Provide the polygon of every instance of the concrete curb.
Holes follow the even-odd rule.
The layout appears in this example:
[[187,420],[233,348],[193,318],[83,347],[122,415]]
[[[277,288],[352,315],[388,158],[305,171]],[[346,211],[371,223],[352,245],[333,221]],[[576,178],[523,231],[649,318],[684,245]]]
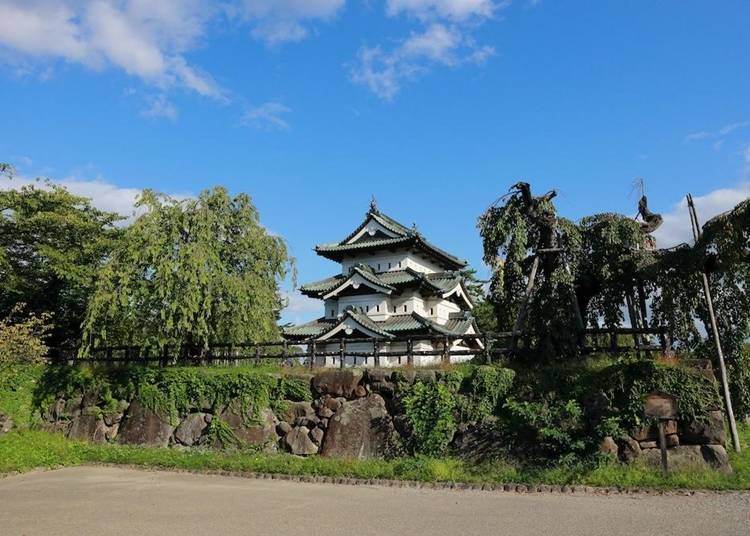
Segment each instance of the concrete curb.
[[551,494],[617,496],[680,496],[742,494],[750,494],[749,490],[706,490],[600,487],[580,485],[557,485],[539,484],[531,485],[511,483],[471,483],[447,481],[443,482],[428,482],[409,480],[368,479],[314,475],[298,475],[219,470],[196,470],[127,464],[88,463],[83,466],[92,466],[126,468],[144,471],[182,473],[202,475],[285,481],[303,483],[404,488],[428,490],[441,490],[529,494]]

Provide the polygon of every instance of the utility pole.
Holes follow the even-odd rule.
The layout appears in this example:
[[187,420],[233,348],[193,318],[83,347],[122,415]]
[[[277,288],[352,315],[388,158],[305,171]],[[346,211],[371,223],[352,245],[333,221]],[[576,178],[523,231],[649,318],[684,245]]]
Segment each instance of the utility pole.
[[[722,386],[725,404],[734,448],[737,453],[741,452],[741,448],[731,399],[725,362],[720,340],[719,332],[715,315],[708,277],[704,269],[702,271],[702,277],[705,300],[708,311],[711,329],[714,340],[718,358]],[[693,201],[692,194],[687,194],[687,201],[691,222],[692,231],[696,244],[701,236],[701,230]]]

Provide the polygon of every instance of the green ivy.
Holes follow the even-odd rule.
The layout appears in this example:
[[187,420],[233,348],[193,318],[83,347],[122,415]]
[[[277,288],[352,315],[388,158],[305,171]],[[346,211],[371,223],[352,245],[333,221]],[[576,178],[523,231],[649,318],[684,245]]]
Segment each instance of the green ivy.
[[454,394],[444,383],[425,383],[417,382],[411,388],[410,392],[404,399],[405,414],[412,430],[411,445],[412,451],[427,455],[438,456],[445,452],[456,430],[456,424],[453,413],[456,406],[456,400]]
[[58,397],[69,398],[87,393],[97,393],[103,408],[116,408],[119,400],[129,400],[136,398],[146,407],[168,418],[172,424],[177,424],[180,418],[194,409],[211,408],[215,413],[219,413],[233,403],[248,424],[255,423],[263,409],[271,408],[275,411],[283,411],[285,400],[306,400],[310,398],[309,381],[305,378],[280,376],[261,370],[238,368],[162,368],[128,367],[118,368],[82,365],[77,367],[49,367],[43,375],[35,393],[36,406],[42,410]]

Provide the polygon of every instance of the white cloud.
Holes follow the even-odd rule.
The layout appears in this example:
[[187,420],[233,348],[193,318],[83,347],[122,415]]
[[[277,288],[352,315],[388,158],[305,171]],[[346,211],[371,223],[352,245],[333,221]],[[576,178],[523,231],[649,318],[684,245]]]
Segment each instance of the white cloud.
[[326,21],[334,17],[345,4],[345,0],[242,0],[239,5],[229,9],[231,13],[239,14],[244,20],[250,21],[253,27],[251,32],[254,37],[265,42],[270,45],[277,45],[282,43],[300,41],[306,38],[309,33],[308,27],[311,22],[317,20]]
[[507,1],[496,2],[492,0],[386,0],[386,11],[388,15],[393,16],[404,14],[413,15],[423,20],[442,19],[448,19],[456,21],[462,21],[472,18],[489,18],[499,9],[507,5]]
[[392,100],[399,91],[404,82],[428,70],[431,65],[456,66],[467,63],[483,63],[495,52],[493,47],[487,46],[478,47],[470,36],[465,36],[457,25],[448,26],[441,23],[432,23],[422,32],[414,32],[393,49],[387,52],[380,46],[360,48],[356,62],[350,68],[350,76],[353,82],[363,85],[382,99]]
[[[735,187],[715,190],[705,195],[693,198],[701,225],[714,216],[731,209],[740,202],[750,197],[750,183],[742,183]],[[671,247],[683,243],[691,244],[693,240],[686,200],[684,199],[673,207],[670,212],[663,214],[663,224],[655,231],[654,235],[660,248]]]
[[16,61],[38,61],[61,60],[99,70],[112,65],[148,83],[163,87],[182,86],[210,98],[225,99],[225,93],[210,76],[187,64],[184,54],[196,46],[204,31],[205,25],[215,12],[207,0],[97,0],[84,2],[73,0],[0,0],[0,48],[4,49],[5,56],[11,53]]
[[271,101],[262,104],[256,107],[248,107],[243,115],[243,123],[257,128],[268,129],[285,130],[289,128],[289,124],[282,116],[291,112],[292,110],[286,106],[278,102]]
[[282,296],[285,300],[287,305],[281,312],[283,323],[290,322],[294,324],[298,324],[306,322],[322,316],[323,312],[323,307],[322,302],[303,295],[297,290],[292,291],[283,291]]
[[146,117],[150,117],[165,118],[173,120],[177,119],[178,113],[176,108],[168,99],[164,94],[147,98],[147,107],[140,113]]
[[[121,223],[124,225],[130,223],[135,215],[135,203],[142,190],[134,188],[122,187],[100,178],[92,179],[83,179],[75,177],[68,177],[58,180],[52,180],[53,183],[64,187],[73,194],[91,199],[92,204],[99,209],[120,214],[129,218]],[[17,175],[11,179],[0,177],[0,190],[9,190],[18,189],[27,185],[34,185],[39,188],[45,188],[45,181],[38,179],[34,179],[21,175]],[[174,198],[181,199],[188,198],[188,193],[169,194]]]
[[721,146],[725,138],[734,131],[750,127],[750,121],[739,121],[726,125],[718,130],[712,131],[704,130],[691,133],[686,136],[684,140],[685,143],[706,140],[717,140],[718,146]]

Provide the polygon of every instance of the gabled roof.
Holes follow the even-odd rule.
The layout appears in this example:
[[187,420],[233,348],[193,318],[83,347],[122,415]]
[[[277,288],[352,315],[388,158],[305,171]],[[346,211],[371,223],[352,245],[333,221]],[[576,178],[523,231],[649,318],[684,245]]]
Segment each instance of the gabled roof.
[[427,288],[433,293],[444,297],[454,292],[460,286],[470,306],[473,306],[463,285],[463,278],[459,273],[452,271],[433,273],[426,273],[418,272],[410,268],[383,272],[375,272],[370,266],[358,264],[351,269],[349,275],[338,275],[322,280],[303,285],[300,289],[302,293],[310,297],[321,298],[325,297],[332,293],[336,292],[339,288],[343,289],[351,279],[358,275],[363,279],[370,282],[377,291],[390,293],[391,291],[409,287],[420,286]]
[[[373,200],[363,222],[356,229],[340,242],[315,246],[315,251],[320,255],[335,261],[339,261],[345,257],[368,251],[399,248],[414,248],[439,262],[450,269],[459,269],[466,266],[467,262],[450,254],[427,241],[416,229],[407,227],[379,211]],[[385,233],[362,237],[354,239],[373,222],[386,231]]]
[[411,334],[438,334],[452,336],[464,335],[473,328],[476,333],[476,328],[473,318],[470,314],[453,314],[446,324],[442,325],[416,313],[401,315],[392,315],[387,320],[378,322],[374,321],[367,315],[359,311],[348,310],[337,319],[329,319],[321,318],[305,324],[284,328],[284,337],[299,340],[314,338],[318,340],[324,340],[332,337],[347,325],[351,327],[358,327],[360,331],[369,336],[375,336],[387,339],[395,336]]

